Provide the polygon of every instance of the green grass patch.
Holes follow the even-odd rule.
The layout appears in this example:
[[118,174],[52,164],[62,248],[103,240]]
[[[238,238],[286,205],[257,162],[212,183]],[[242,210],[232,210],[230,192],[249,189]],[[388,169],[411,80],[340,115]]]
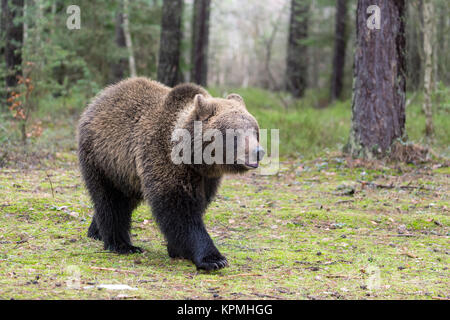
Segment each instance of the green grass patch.
[[[190,261],[170,259],[166,252],[166,244],[147,206],[141,205],[133,215],[132,234],[135,244],[144,248],[145,253],[121,256],[104,251],[101,243],[87,238],[86,234],[93,210],[75,165],[50,170],[30,169],[3,169],[0,174],[0,298],[29,299],[282,299],[415,299],[448,298],[450,205],[448,175],[437,169],[404,166],[403,184],[435,186],[425,190],[363,188],[354,179],[358,176],[345,161],[329,159],[327,170],[311,161],[301,162],[311,170],[296,172],[297,162],[283,162],[280,174],[272,176],[245,175],[226,178],[216,200],[211,205],[205,217],[205,223],[217,246],[230,262],[230,267],[211,273],[197,272]],[[398,178],[393,169],[382,167],[370,171],[377,183],[382,184]],[[117,291],[92,288],[102,284],[125,284],[137,289]],[[341,182],[353,183],[355,189],[352,195],[339,195]],[[72,159],[71,152],[60,155],[62,159]]]

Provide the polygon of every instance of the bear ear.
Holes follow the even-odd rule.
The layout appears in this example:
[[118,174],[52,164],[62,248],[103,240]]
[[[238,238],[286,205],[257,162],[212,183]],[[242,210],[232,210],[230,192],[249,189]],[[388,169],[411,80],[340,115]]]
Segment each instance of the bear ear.
[[227,96],[228,101],[229,100],[234,100],[240,102],[242,104],[244,104],[244,99],[238,94],[233,93]]
[[196,115],[196,119],[202,121],[209,117],[212,113],[212,111],[205,97],[201,94],[197,94],[194,98],[195,111]]

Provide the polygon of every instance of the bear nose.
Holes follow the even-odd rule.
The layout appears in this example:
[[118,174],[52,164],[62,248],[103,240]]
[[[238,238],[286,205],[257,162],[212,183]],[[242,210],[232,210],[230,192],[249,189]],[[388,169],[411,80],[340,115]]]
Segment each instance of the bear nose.
[[265,154],[265,150],[260,146],[257,146],[254,151],[258,162],[262,160]]

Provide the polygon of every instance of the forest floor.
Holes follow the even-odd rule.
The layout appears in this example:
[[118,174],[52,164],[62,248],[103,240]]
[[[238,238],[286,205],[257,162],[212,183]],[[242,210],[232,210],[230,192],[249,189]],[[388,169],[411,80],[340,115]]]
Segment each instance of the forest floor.
[[[211,205],[205,217],[207,227],[218,248],[229,260],[229,267],[212,273],[198,272],[190,261],[169,259],[165,242],[146,206],[142,205],[133,215],[132,232],[134,243],[146,250],[143,254],[118,255],[104,251],[101,243],[85,237],[93,211],[77,167],[75,151],[56,153],[56,162],[64,164],[50,170],[38,165],[26,168],[4,167],[0,172],[0,299],[450,299],[450,216],[449,183],[450,169],[448,164],[397,165],[348,159],[337,153],[313,160],[283,161],[278,175],[262,176],[254,173],[226,178],[215,201]],[[101,289],[97,286],[118,284],[132,287],[124,290]]]

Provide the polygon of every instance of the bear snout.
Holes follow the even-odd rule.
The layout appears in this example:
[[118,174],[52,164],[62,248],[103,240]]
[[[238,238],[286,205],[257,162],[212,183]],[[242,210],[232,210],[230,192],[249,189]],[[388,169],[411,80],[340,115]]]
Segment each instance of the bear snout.
[[260,162],[263,158],[265,154],[265,152],[264,148],[259,145],[254,149],[255,156],[258,162]]

